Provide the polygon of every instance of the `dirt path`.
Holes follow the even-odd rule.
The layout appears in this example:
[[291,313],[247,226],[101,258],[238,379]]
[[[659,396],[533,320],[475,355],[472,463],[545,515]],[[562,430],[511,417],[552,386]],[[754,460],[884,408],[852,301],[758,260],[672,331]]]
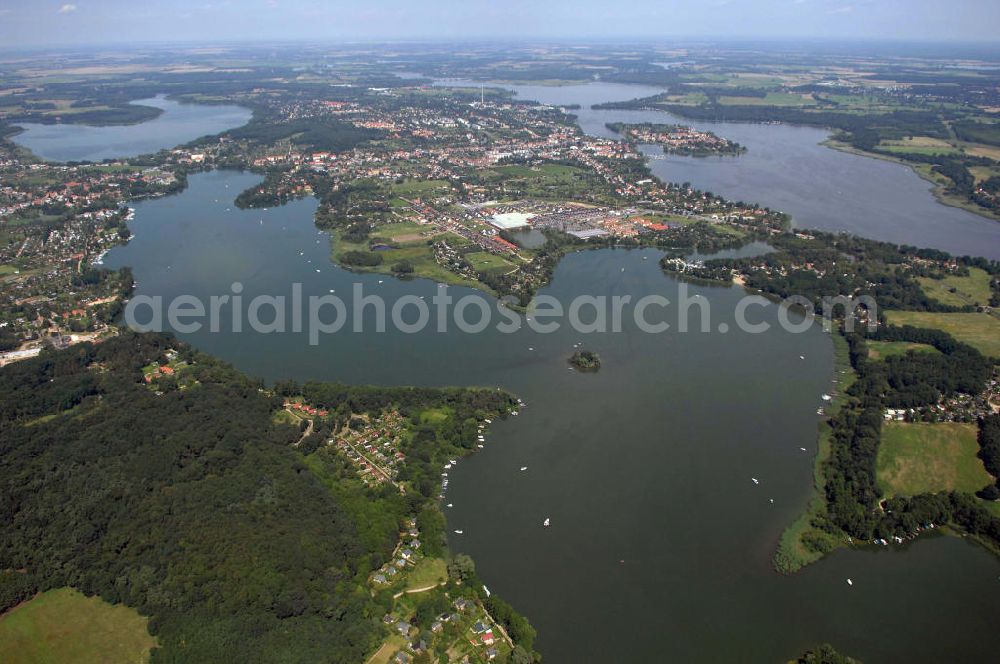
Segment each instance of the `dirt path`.
[[405,594],[416,594],[429,591],[446,584],[446,582],[440,582],[423,587],[401,591],[393,595],[393,599],[397,599]]
[[298,441],[293,446],[297,447],[312,433],[314,426],[313,419],[307,419],[307,426],[305,430]]

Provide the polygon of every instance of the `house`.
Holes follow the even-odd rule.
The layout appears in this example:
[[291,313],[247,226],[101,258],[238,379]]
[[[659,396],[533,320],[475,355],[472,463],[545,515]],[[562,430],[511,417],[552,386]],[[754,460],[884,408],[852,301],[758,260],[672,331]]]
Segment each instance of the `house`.
[[420,541],[416,539],[414,539],[409,542],[409,547],[412,549],[419,549],[421,545]]
[[453,603],[455,607],[458,611],[463,611],[471,605],[470,601],[464,598],[458,598]]
[[387,578],[382,574],[376,574],[373,578],[374,583],[383,584],[387,583]]
[[410,624],[404,620],[396,623],[396,629],[402,636],[407,636],[411,628]]
[[409,549],[405,549],[400,553],[401,557],[405,560],[410,560],[413,556],[413,551]]
[[491,647],[486,650],[486,656],[488,660],[492,660],[496,658],[498,653],[497,649]]
[[488,630],[481,636],[483,644],[489,646],[493,644],[495,640],[492,630]]
[[440,633],[443,629],[443,623],[440,621],[435,621],[430,628],[433,633]]
[[393,657],[391,661],[396,664],[408,664],[412,661],[412,657],[404,651],[398,651]]
[[386,624],[390,624],[394,622],[395,620],[394,616],[390,614],[386,614],[383,618],[383,623]]
[[481,620],[477,620],[472,627],[472,630],[477,634],[481,634],[488,631],[489,627],[482,622]]

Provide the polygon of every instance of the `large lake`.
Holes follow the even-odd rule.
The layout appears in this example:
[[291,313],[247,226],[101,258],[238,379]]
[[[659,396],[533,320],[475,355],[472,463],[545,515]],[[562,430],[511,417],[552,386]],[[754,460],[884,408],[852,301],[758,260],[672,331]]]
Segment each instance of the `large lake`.
[[250,109],[232,105],[184,104],[158,96],[133,102],[138,105],[152,106],[164,110],[157,118],[134,125],[95,126],[72,124],[15,123],[25,130],[12,137],[13,141],[29,149],[42,159],[59,162],[76,161],[100,161],[105,159],[133,157],[186,143],[202,136],[214,134],[246,124],[252,116]]
[[[751,317],[773,324],[770,332],[754,335],[736,331],[733,314],[741,289],[691,286],[711,305],[712,330],[725,321],[731,332],[643,334],[627,321],[621,334],[580,335],[565,327],[547,336],[531,332],[335,334],[310,347],[304,335],[202,332],[179,336],[257,376],[390,384],[504,386],[529,403],[519,416],[493,425],[486,448],[452,470],[448,515],[453,550],[472,554],[485,583],[532,619],[546,662],[645,661],[698,662],[781,662],[824,640],[869,662],[976,662],[993,660],[1000,642],[994,611],[1000,580],[1000,560],[959,538],[928,537],[904,546],[840,552],[792,577],[774,574],[769,561],[780,532],[803,508],[810,494],[820,395],[830,389],[832,346],[820,328],[793,335],[775,326],[778,308],[769,304]],[[267,211],[238,211],[232,197],[259,180],[253,175],[218,172],[194,175],[182,195],[136,203],[133,241],[106,256],[107,266],[133,265],[140,295],[228,294],[234,281],[242,282],[244,301],[258,294],[286,295],[299,282],[306,296],[334,293],[347,297],[356,282],[392,303],[404,295],[433,296],[437,283],[349,273],[329,263],[329,237],[313,227],[314,200],[305,200]],[[544,292],[565,301],[577,295],[660,294],[677,301],[679,283],[658,270],[659,252],[602,250],[568,255]],[[566,359],[580,341],[603,356],[602,371],[588,376],[568,370]],[[664,310],[667,321],[676,319],[675,305]]]
[[[840,152],[820,145],[830,134],[825,130],[781,124],[761,124],[694,121],[658,111],[598,111],[589,107],[605,101],[622,101],[658,94],[662,88],[596,82],[572,86],[502,85],[517,92],[518,97],[553,105],[581,105],[581,110],[573,110],[582,129],[591,135],[619,138],[604,126],[609,122],[636,122],[681,123],[714,132],[748,147],[748,152],[737,157],[700,158],[671,155],[665,157],[660,149],[647,145],[643,151],[658,158],[650,163],[653,172],[665,182],[689,182],[699,189],[711,191],[730,199],[756,202],[792,214],[794,226],[835,232],[846,231],[862,236],[902,244],[941,249],[956,255],[976,255],[1000,260],[1000,223],[958,208],[941,205],[933,196],[930,185],[909,168],[892,162]],[[475,81],[440,80],[437,85],[481,85]]]

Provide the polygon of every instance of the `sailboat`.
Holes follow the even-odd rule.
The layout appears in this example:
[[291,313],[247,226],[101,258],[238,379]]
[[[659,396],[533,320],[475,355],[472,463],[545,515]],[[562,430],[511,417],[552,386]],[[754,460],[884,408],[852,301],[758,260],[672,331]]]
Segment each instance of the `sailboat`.
[[543,522],[543,526],[546,527],[550,526],[550,518],[545,518],[545,520]]

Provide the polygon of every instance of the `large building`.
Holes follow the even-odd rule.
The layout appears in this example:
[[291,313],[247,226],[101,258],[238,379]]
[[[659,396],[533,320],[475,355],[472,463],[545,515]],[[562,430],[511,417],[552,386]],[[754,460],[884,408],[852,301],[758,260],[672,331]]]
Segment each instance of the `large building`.
[[488,223],[501,230],[507,230],[517,228],[521,228],[529,225],[529,220],[535,216],[535,214],[515,212],[494,214]]

